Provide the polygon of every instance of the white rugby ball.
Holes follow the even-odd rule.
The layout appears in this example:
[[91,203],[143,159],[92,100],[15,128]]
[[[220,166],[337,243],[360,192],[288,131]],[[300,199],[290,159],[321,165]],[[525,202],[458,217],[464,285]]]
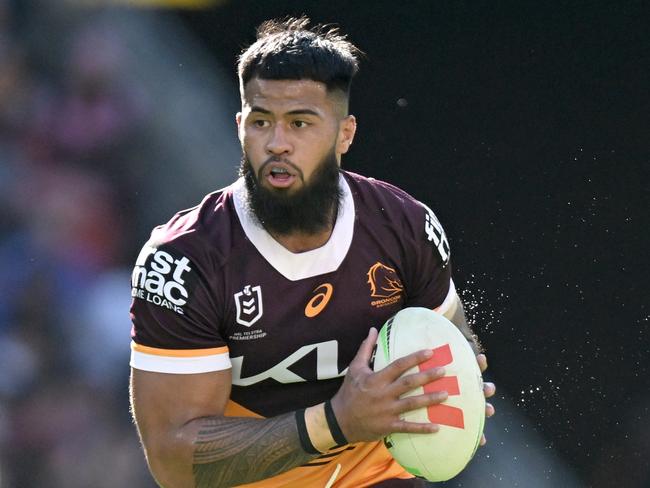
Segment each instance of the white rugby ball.
[[373,371],[379,371],[396,359],[422,349],[432,349],[435,353],[427,362],[409,370],[405,374],[413,374],[424,368],[443,366],[445,370],[445,377],[406,393],[403,397],[434,391],[448,391],[449,398],[441,404],[402,413],[402,419],[414,422],[437,423],[441,427],[437,433],[423,434],[393,433],[384,439],[384,443],[396,461],[409,472],[430,481],[445,481],[457,475],[465,468],[476,452],[482,435],[485,417],[485,402],[482,377],[473,350],[465,338],[455,325],[443,316],[429,309],[411,306],[402,310],[386,322],[380,331],[374,359]]

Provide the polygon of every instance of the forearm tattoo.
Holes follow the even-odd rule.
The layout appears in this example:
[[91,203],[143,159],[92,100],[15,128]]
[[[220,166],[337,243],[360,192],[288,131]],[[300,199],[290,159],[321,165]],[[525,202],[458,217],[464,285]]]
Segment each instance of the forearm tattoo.
[[208,488],[232,486],[251,482],[270,477],[307,462],[316,456],[304,452],[300,444],[294,413],[290,413],[267,419],[214,417],[204,419],[195,442],[193,461],[193,470],[196,488]]

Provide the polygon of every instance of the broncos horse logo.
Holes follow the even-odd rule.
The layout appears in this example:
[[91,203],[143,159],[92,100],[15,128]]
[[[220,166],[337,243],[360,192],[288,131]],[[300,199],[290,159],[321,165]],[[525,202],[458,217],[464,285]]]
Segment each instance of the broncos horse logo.
[[402,292],[404,288],[394,269],[379,262],[376,262],[369,270],[367,274],[371,292],[371,297],[380,298],[390,298]]

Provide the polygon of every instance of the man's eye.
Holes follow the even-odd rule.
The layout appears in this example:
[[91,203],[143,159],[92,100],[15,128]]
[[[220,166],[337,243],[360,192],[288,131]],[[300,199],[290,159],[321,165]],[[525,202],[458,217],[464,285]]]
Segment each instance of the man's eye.
[[293,122],[293,123],[296,128],[303,128],[308,126],[308,123],[302,120],[297,120]]
[[262,128],[264,127],[268,127],[269,122],[266,120],[259,119],[253,121],[253,125],[256,127]]

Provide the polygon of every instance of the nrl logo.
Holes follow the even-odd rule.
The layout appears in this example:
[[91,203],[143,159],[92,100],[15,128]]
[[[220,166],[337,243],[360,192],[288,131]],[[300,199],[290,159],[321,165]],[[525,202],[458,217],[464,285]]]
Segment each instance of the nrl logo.
[[261,286],[252,287],[251,285],[246,285],[243,290],[235,294],[234,295],[236,310],[236,322],[247,327],[249,327],[261,318],[263,314],[263,308]]
[[376,307],[380,307],[393,304],[399,300],[404,288],[394,269],[379,262],[371,266],[367,274],[370,287],[371,297],[379,299],[370,303]]

